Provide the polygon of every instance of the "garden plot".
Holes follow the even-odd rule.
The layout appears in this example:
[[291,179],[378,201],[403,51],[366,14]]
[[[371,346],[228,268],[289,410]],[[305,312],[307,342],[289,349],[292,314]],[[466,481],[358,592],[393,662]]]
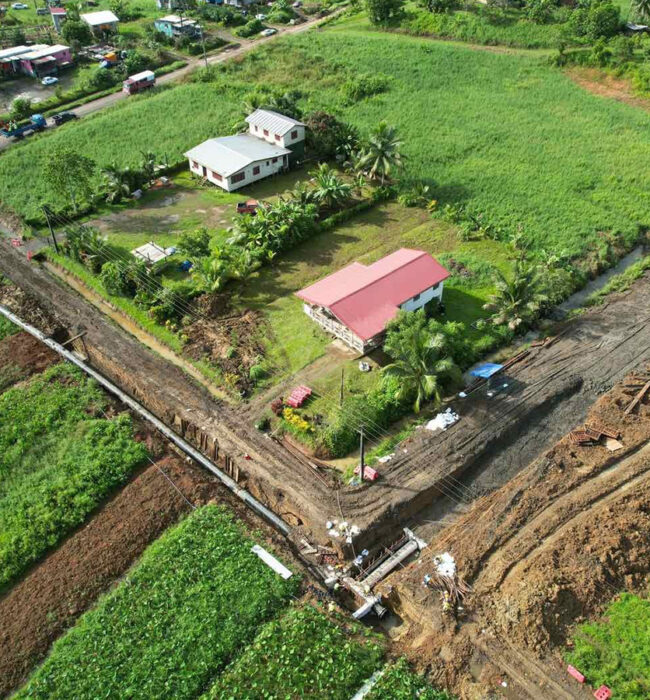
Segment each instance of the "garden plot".
[[222,508],[205,505],[149,547],[140,562],[119,586],[107,595],[54,645],[51,654],[16,697],[93,697],[106,696],[147,698],[165,696],[179,698],[195,698],[253,637],[258,627],[284,606],[299,584],[297,575],[285,581],[250,551],[253,542]]
[[0,550],[0,586],[5,586],[23,572],[83,520],[113,488],[123,483],[147,456],[146,448],[133,440],[133,427],[128,413],[108,418],[101,412],[109,407],[108,401],[95,383],[68,366],[55,365],[25,385],[5,391],[0,397]]

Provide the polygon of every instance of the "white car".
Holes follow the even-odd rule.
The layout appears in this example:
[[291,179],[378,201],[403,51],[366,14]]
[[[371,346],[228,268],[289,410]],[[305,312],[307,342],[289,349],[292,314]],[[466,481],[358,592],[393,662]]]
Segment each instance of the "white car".
[[273,35],[278,32],[276,31],[278,30],[272,28],[268,28],[260,32],[260,35],[264,37],[268,37]]
[[294,2],[292,6],[295,8],[299,8],[302,6],[302,2],[300,0],[296,0],[296,2]]
[[266,14],[260,13],[255,15],[255,19],[262,21],[266,19]]
[[14,3],[10,6],[15,10],[22,10],[29,9],[28,5],[24,3]]
[[50,86],[54,85],[58,83],[58,78],[51,76],[46,76],[41,80],[41,84],[45,86]]

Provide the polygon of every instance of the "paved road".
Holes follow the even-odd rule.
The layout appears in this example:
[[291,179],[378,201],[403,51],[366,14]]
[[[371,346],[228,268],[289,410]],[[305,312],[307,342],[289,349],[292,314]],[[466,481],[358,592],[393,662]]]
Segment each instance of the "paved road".
[[[323,19],[313,19],[295,26],[280,29],[277,34],[270,37],[249,40],[241,39],[239,48],[225,50],[217,54],[208,57],[208,64],[218,64],[238,57],[265,43],[276,40],[280,36],[300,33],[310,29],[319,23]],[[70,111],[72,111],[81,117],[86,116],[111,106],[127,98],[126,94],[120,91],[87,103]],[[188,64],[184,67],[162,76],[157,79],[157,84],[162,85],[180,80],[186,76],[203,63],[203,57],[194,57],[189,60]],[[0,137],[0,152],[7,149],[17,141]],[[52,120],[48,120],[48,125],[53,126]]]

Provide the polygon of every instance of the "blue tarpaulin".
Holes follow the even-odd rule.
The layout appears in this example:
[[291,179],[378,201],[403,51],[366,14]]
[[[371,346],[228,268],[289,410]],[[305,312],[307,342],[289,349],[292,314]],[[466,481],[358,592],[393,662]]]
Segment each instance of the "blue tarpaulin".
[[470,375],[481,378],[488,379],[502,369],[504,365],[492,363],[485,363],[474,369],[470,371]]

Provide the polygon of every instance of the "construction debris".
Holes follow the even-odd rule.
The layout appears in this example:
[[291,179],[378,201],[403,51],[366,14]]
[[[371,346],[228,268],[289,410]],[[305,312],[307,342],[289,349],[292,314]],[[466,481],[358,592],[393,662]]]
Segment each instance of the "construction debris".
[[457,413],[453,412],[451,408],[447,408],[445,412],[438,413],[435,418],[428,422],[425,426],[426,429],[432,431],[440,430],[444,431],[459,420],[459,416]]
[[632,401],[628,406],[625,411],[625,415],[629,415],[639,403],[641,403],[643,399],[650,389],[650,381],[648,381],[641,389],[637,394]]
[[608,427],[596,421],[592,421],[589,423],[585,424],[584,428],[575,429],[569,433],[569,438],[572,443],[581,446],[591,446],[599,443],[602,437],[606,437],[618,445],[611,449],[606,441],[606,445],[610,451],[615,451],[624,445],[617,440],[620,436],[620,431]]
[[457,576],[456,564],[452,555],[445,551],[444,553],[433,557],[434,572],[430,574],[426,574],[423,579],[423,583],[426,587],[436,590],[441,591],[443,595],[443,612],[450,612],[455,611],[457,605],[472,589],[468,584]]

